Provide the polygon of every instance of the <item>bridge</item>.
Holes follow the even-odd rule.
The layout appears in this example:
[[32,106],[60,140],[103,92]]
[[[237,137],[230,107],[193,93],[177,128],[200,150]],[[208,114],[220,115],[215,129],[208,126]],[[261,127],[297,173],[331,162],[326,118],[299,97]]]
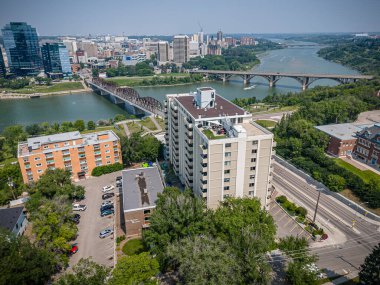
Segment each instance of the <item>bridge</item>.
[[91,80],[87,80],[86,82],[94,91],[96,93],[106,97],[113,103],[118,105],[126,110],[130,113],[138,116],[151,115],[157,115],[164,118],[164,108],[161,102],[151,97],[141,97],[135,89],[128,87],[118,87],[115,83],[107,81],[103,79],[99,78],[94,78]]
[[232,76],[237,76],[242,78],[244,84],[249,84],[251,79],[255,77],[261,77],[267,79],[270,87],[274,87],[278,81],[282,78],[292,78],[298,81],[301,85],[303,90],[306,90],[309,86],[311,84],[317,80],[322,79],[330,79],[342,84],[354,82],[365,79],[369,80],[373,78],[373,76],[359,75],[347,75],[325,74],[313,74],[301,73],[271,72],[262,72],[252,71],[248,72],[242,71],[233,71],[211,70],[199,70],[195,71],[190,71],[190,73],[195,74],[202,74],[206,77],[211,75],[215,76],[219,78],[225,82],[229,80]]

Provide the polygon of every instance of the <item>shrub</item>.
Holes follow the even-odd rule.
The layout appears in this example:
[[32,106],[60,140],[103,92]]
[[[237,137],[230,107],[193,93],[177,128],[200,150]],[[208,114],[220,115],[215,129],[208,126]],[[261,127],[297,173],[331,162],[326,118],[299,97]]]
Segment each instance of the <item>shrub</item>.
[[281,204],[287,201],[287,200],[286,196],[283,195],[276,198],[276,200],[277,202]]
[[133,239],[128,241],[124,244],[124,245],[122,249],[123,253],[130,256],[133,255],[139,254],[145,251],[145,249],[141,239]]
[[299,216],[297,218],[296,216],[296,221],[299,223],[303,224],[305,221],[305,217]]
[[107,165],[95,167],[93,170],[91,175],[94,176],[101,176],[101,175],[110,173],[118,171],[123,169],[123,165],[119,163],[117,163],[113,164]]
[[302,217],[306,217],[307,213],[307,210],[306,209],[302,207],[298,207],[295,211],[296,211],[296,214]]
[[125,240],[126,236],[125,238],[125,235],[123,235],[116,238],[116,244],[119,245],[121,241]]

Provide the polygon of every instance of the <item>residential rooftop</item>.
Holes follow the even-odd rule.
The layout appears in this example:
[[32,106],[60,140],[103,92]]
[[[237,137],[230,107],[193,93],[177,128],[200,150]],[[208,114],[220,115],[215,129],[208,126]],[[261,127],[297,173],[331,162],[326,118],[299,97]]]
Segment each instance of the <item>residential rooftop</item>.
[[123,199],[123,208],[124,212],[128,212],[132,211],[139,210],[146,208],[154,208],[159,193],[163,192],[164,185],[161,178],[158,168],[155,166],[153,167],[124,170],[122,172],[123,184],[122,183]]
[[350,140],[355,139],[354,135],[359,131],[361,131],[363,127],[358,125],[354,125],[350,123],[345,123],[343,124],[335,124],[316,126],[315,128],[327,134],[332,137],[334,137],[341,140]]
[[380,143],[380,123],[375,124],[375,125],[368,127],[362,129],[355,134],[357,137],[361,137],[367,139],[376,143]]
[[[74,141],[82,139],[81,143],[70,146],[66,146],[61,148],[56,148],[53,150],[66,149],[74,146],[76,147],[96,144],[100,142],[109,141],[114,141],[119,139],[117,135],[111,130],[103,131],[85,134],[80,134],[80,131],[62,133],[51,135],[43,136],[28,138],[26,142],[20,142],[18,145],[18,155],[23,156],[27,155],[34,151],[40,149],[44,145],[57,143],[69,141]],[[99,138],[104,135],[108,135],[108,139],[101,139]],[[51,152],[51,149],[45,151]]]
[[13,207],[15,208],[10,208],[0,209],[0,228],[4,228],[10,231],[12,231],[14,228],[19,218],[23,211],[24,207]]
[[[186,95],[176,96],[175,98],[190,114],[194,119],[214,118],[223,117],[238,116],[249,115],[246,111],[227,100],[220,96],[215,94],[215,106],[210,108],[201,108],[196,105],[195,100],[195,96],[190,94]],[[212,88],[205,87],[203,88],[210,88],[202,91],[212,90]]]

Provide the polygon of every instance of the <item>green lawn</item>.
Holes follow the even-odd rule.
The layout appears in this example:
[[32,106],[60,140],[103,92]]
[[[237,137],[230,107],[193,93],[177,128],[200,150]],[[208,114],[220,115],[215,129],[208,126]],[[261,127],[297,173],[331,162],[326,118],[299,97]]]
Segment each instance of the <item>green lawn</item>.
[[209,140],[210,139],[222,139],[227,137],[224,135],[216,135],[218,136],[214,135],[214,133],[212,131],[207,129],[208,130],[203,130],[203,132]]
[[160,118],[161,117],[157,117],[155,118],[159,125],[161,126],[162,130],[166,129],[165,128],[165,123],[164,119]]
[[131,255],[139,254],[145,251],[145,249],[141,239],[131,239],[125,243],[122,249],[123,253],[130,256]]
[[275,121],[269,120],[256,120],[255,122],[263,127],[268,128],[273,128],[277,123]]
[[50,93],[64,91],[76,90],[80,89],[84,89],[84,88],[81,82],[64,82],[60,83],[54,84],[50,86],[32,86],[27,88],[17,89],[1,89],[9,92],[26,94],[41,93]]
[[365,182],[369,182],[372,179],[376,180],[379,184],[380,182],[380,176],[370,170],[365,170],[363,171],[348,163],[340,159],[334,159],[336,164],[357,175],[362,178]]
[[144,118],[144,119],[140,121],[140,124],[153,131],[157,130],[157,128],[155,124],[153,122],[150,117],[148,117]]
[[144,131],[141,128],[141,126],[135,122],[128,122],[127,125],[130,132],[133,133]]
[[191,75],[187,73],[170,73],[168,74],[161,74],[153,76],[138,77],[136,77],[121,76],[108,78],[105,80],[110,81],[115,83],[119,86],[136,86],[141,85],[142,80],[150,80],[155,77],[168,77],[172,76],[173,77],[188,77]]
[[277,107],[270,106],[263,104],[255,104],[256,108],[253,108],[253,106],[250,106],[247,110],[252,113],[268,114],[272,113],[285,112],[291,111],[295,111],[299,108],[297,106],[293,106]]

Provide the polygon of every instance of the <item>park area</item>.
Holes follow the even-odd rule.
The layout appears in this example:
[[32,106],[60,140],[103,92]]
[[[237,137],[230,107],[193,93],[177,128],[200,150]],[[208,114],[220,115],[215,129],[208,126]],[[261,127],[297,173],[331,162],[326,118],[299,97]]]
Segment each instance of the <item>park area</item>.
[[43,93],[53,93],[57,92],[70,91],[84,89],[84,88],[81,82],[63,82],[59,83],[53,84],[49,86],[43,85],[33,85],[18,89],[2,88],[0,90],[1,92],[4,91],[12,93],[24,94]]

